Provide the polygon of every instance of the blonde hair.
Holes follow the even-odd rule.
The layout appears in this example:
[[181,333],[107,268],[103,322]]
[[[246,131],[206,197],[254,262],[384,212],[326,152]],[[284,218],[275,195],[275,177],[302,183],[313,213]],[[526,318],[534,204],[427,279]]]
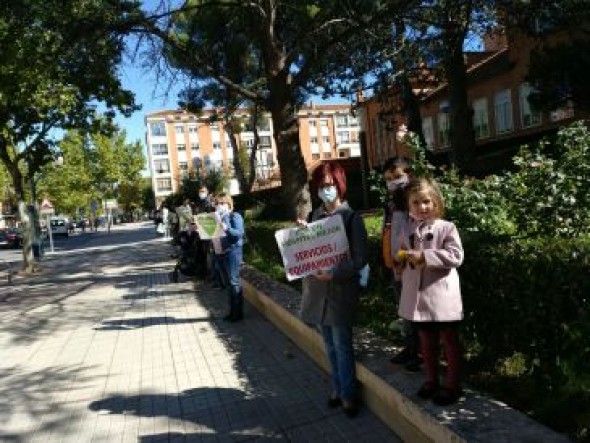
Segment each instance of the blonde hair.
[[444,199],[438,183],[433,178],[412,178],[409,183],[406,189],[406,197],[409,207],[410,205],[410,200],[411,196],[420,192],[427,192],[434,202],[434,212],[437,218],[443,218],[446,210]]
[[221,192],[223,193],[220,193],[215,196],[215,200],[216,204],[220,204],[219,200],[223,200],[224,201],[220,203],[227,203],[229,207],[230,211],[233,211],[234,206],[233,204],[233,200],[230,194],[225,192]]

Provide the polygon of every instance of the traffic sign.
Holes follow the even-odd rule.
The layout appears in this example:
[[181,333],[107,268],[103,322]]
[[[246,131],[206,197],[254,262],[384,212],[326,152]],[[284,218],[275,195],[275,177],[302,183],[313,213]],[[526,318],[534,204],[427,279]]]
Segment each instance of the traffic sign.
[[40,214],[43,215],[53,215],[55,212],[54,208],[50,201],[48,199],[44,199],[41,204],[40,209]]

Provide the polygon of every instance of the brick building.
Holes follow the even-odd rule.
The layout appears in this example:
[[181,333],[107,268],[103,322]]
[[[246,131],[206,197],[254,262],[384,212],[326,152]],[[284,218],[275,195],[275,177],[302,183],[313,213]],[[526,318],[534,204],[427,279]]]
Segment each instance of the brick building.
[[[533,40],[515,32],[486,38],[483,52],[469,52],[464,55],[467,65],[468,87],[467,94],[472,110],[476,144],[476,169],[481,172],[492,172],[505,165],[516,152],[518,146],[538,139],[577,119],[587,117],[571,103],[547,113],[535,111],[527,100],[533,89],[526,81],[531,51],[534,45]],[[368,168],[381,167],[386,159],[395,155],[408,155],[408,151],[402,142],[396,140],[396,133],[405,121],[399,94],[393,87],[385,100],[374,97],[366,100],[360,97],[357,107],[366,140]],[[424,75],[417,79],[413,79],[412,87],[420,98],[420,110],[423,131],[427,147],[434,157],[446,158],[450,147],[450,132],[449,105],[447,97],[447,84]],[[561,37],[555,34],[552,39],[557,42]]]

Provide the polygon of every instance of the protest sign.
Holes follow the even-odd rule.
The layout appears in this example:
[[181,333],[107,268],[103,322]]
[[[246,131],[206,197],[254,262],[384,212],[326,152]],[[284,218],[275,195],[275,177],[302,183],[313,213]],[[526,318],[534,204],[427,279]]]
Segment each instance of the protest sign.
[[193,216],[191,208],[187,206],[178,206],[175,211],[178,217],[180,230],[186,230],[190,224],[193,219]]
[[193,216],[193,219],[198,231],[199,235],[202,240],[208,240],[213,238],[222,237],[226,235],[222,228],[220,223],[217,222],[217,218],[215,212],[209,213],[201,213],[197,215]]
[[341,216],[332,216],[310,223],[305,227],[290,228],[276,231],[275,235],[283,260],[286,276],[289,281],[304,277],[320,270],[331,270],[338,262],[348,257],[349,245]]

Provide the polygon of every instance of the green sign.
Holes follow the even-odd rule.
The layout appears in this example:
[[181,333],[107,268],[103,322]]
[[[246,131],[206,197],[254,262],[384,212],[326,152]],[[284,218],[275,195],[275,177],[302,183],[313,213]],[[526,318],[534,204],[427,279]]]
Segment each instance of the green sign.
[[197,227],[198,232],[201,239],[205,240],[225,236],[225,232],[223,230],[221,226],[217,221],[215,213],[202,213],[194,216],[194,221]]

